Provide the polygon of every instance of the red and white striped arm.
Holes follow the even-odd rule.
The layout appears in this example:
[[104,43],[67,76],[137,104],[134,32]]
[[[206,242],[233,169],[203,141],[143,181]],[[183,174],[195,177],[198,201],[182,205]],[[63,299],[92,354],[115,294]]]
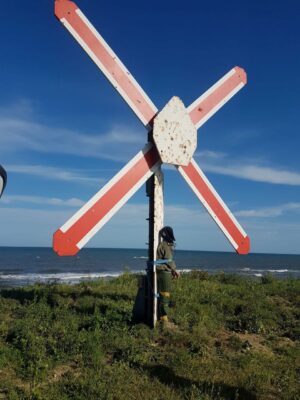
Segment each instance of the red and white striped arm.
[[247,76],[245,71],[239,67],[234,67],[208,90],[192,103],[187,109],[188,112],[194,124],[197,129],[205,123],[210,118],[238,92],[247,82]]
[[193,158],[187,167],[181,166],[177,167],[180,173],[202,203],[206,209],[235,249],[238,254],[247,254],[250,250],[250,239],[223,201]]
[[137,82],[98,32],[81,11],[76,4],[68,0],[55,0],[55,15],[87,53],[135,113],[145,126],[149,129],[152,121],[158,110]]
[[161,161],[156,149],[152,144],[147,144],[130,162],[125,165],[121,171],[113,178],[58,230],[54,233],[53,240],[53,249],[61,256],[68,256],[75,255],[99,230],[129,199],[149,178],[157,169],[161,165]]

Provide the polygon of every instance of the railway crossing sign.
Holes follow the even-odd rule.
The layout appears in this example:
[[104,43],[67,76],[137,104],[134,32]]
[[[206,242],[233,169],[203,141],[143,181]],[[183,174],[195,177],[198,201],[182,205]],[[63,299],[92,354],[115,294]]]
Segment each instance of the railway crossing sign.
[[248,236],[220,197],[192,156],[197,148],[197,130],[246,84],[246,72],[241,67],[234,67],[214,85],[187,107],[183,103],[179,97],[173,97],[160,112],[102,37],[76,5],[68,0],[55,0],[55,15],[87,53],[148,130],[148,142],[114,177],[62,226],[53,235],[53,248],[60,256],[75,255],[129,199],[148,180],[148,193],[150,200],[149,258],[155,261],[155,253],[158,242],[158,232],[163,225],[163,197],[162,193],[163,181],[161,166],[163,162],[174,165],[224,234],[238,254],[248,254],[250,247],[250,241]]

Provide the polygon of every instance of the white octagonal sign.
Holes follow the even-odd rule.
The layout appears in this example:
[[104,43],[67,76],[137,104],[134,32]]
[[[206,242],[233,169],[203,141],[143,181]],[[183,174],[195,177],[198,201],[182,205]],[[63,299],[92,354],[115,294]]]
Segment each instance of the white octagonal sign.
[[162,162],[177,165],[187,166],[192,158],[197,146],[197,131],[183,103],[179,97],[174,96],[154,119],[153,136],[154,141],[161,158]]

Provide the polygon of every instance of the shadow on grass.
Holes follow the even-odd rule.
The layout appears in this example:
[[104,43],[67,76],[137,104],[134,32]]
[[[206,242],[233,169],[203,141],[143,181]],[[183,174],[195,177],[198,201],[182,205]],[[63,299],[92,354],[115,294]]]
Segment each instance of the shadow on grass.
[[125,301],[131,301],[133,300],[133,296],[122,293],[97,293],[87,290],[80,292],[77,296],[77,298],[87,296],[93,296],[94,298],[101,299],[108,299],[114,301],[124,300]]
[[160,382],[164,384],[169,386],[171,385],[178,389],[187,389],[193,386],[200,390],[204,394],[208,394],[214,398],[219,398],[219,396],[223,398],[235,400],[255,400],[257,399],[256,395],[245,389],[241,387],[236,387],[232,386],[219,382],[220,383],[206,382],[199,382],[184,378],[177,375],[172,371],[172,369],[163,365],[157,365],[153,366],[142,366],[143,369],[150,377],[159,379]]
[[146,313],[147,305],[147,300],[146,296],[147,286],[147,278],[146,276],[142,276],[139,280],[139,285],[137,293],[135,299],[132,312],[131,323],[133,325],[141,323],[147,323],[147,311]]
[[72,307],[79,313],[94,314],[96,306],[102,314],[105,314],[109,307],[105,304],[96,304],[96,302],[82,306],[81,304],[77,304],[77,300],[88,297],[100,300],[108,300],[117,303],[120,301],[130,302],[134,301],[131,318],[128,322],[129,325],[133,325],[141,323],[146,323],[146,297],[145,293],[146,289],[145,276],[140,281],[138,290],[136,296],[129,295],[125,293],[118,293],[106,292],[102,293],[96,292],[91,288],[87,287],[79,290],[75,286],[74,290],[65,293],[59,286],[44,285],[24,288],[8,288],[0,290],[0,296],[4,298],[17,300],[22,305],[33,302],[37,302],[44,300],[51,307],[55,307],[58,305],[57,301],[57,297],[64,299],[70,298],[73,300]]
[[59,287],[53,286],[53,290],[50,286],[45,285],[44,287],[39,288],[33,287],[32,289],[16,288],[2,289],[0,292],[0,296],[4,298],[8,298],[17,300],[22,304],[35,300],[39,301],[42,298],[49,297],[49,305],[51,305],[51,295],[55,294],[67,298],[69,297],[75,300],[82,297],[89,296],[93,296],[94,298],[111,300],[116,302],[121,300],[128,301],[132,301],[134,297],[123,293],[96,293],[88,289],[86,289],[79,291],[74,290],[74,292],[65,293],[59,290]]
[[0,294],[1,297],[6,298],[13,299],[18,301],[22,304],[23,304],[29,301],[29,302],[34,300],[36,293],[36,291],[32,289],[33,290],[25,290],[21,288],[12,288],[8,289],[1,289]]

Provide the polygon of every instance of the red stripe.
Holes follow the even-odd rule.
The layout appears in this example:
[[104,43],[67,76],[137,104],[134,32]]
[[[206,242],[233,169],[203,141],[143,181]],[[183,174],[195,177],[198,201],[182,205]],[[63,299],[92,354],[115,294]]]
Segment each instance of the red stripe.
[[89,48],[90,48],[106,69],[109,74],[118,84],[126,94],[148,123],[154,118],[155,113],[144,96],[133,83],[130,78],[130,73],[125,73],[123,70],[102,44],[100,43],[98,39],[89,28],[76,13],[77,6],[73,3],[68,1],[60,1],[55,1],[55,15],[60,19],[65,18],[68,22]]
[[244,242],[250,239],[245,238],[240,231],[231,218],[227,211],[215,196],[192,163],[188,163],[190,165],[181,167],[185,173],[201,195],[206,201],[213,212],[217,217],[221,223],[223,225],[238,247],[237,251],[243,248],[243,252],[245,249]]
[[73,243],[77,243],[90,232],[91,229],[102,220],[113,207],[117,205],[128,192],[136,185],[139,180],[143,178],[148,171],[152,168],[159,159],[156,148],[154,146],[139,160],[110,188],[102,196],[95,204],[73,224],[65,234],[70,238],[72,238]]
[[226,96],[227,96],[242,82],[246,83],[246,75],[245,71],[241,68],[235,66],[235,73],[226,80],[209,95],[203,100],[199,103],[191,110],[189,114],[191,118],[193,123],[196,125],[216,106],[222,102]]

